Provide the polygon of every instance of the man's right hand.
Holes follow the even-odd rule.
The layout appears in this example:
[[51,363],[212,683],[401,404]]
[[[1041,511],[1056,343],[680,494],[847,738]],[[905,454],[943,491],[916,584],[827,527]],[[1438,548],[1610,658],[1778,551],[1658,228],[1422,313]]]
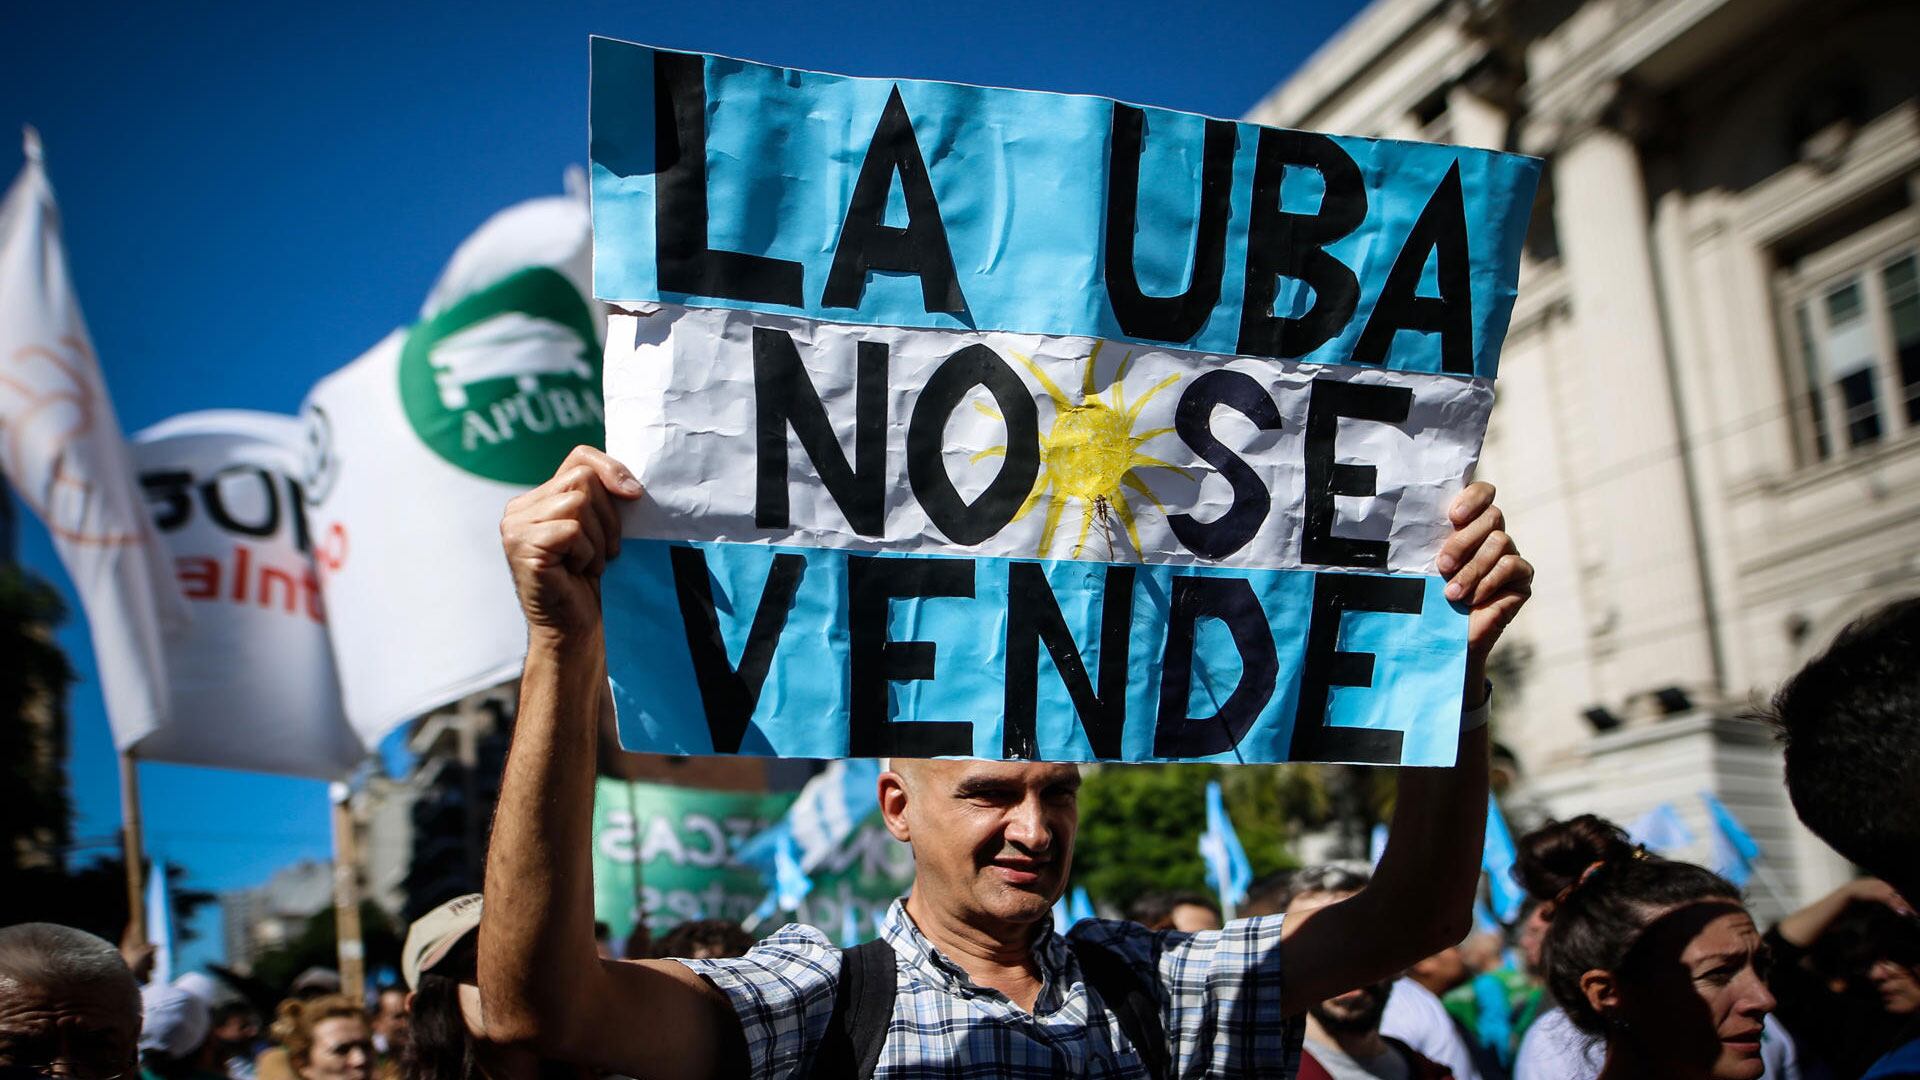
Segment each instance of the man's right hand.
[[631,501],[641,496],[641,485],[625,467],[602,451],[580,445],[571,452],[550,480],[508,502],[499,529],[516,590],[531,633],[566,639],[596,630],[600,619],[599,578],[608,561],[619,553],[621,527],[615,499]]

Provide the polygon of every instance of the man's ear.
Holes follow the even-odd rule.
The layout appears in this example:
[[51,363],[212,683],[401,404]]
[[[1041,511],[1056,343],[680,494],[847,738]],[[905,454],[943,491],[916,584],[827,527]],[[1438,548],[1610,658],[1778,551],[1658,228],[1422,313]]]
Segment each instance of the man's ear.
[[1618,1016],[1622,1005],[1618,984],[1612,973],[1603,969],[1592,969],[1582,975],[1579,984],[1581,992],[1593,1011],[1610,1020]]
[[899,772],[890,769],[881,774],[878,781],[878,798],[885,825],[889,833],[898,841],[911,843],[911,832],[906,819],[906,809],[909,799],[908,785]]

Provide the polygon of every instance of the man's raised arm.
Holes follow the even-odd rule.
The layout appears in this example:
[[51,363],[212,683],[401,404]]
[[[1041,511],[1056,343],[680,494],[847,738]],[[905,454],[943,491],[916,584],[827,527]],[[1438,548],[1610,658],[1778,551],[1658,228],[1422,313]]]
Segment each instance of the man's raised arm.
[[488,851],[479,950],[479,977],[485,1026],[490,1040],[523,1045],[540,1055],[642,1079],[715,1076],[720,1054],[738,1026],[723,998],[684,966],[673,962],[614,963],[598,959],[593,936],[591,829],[598,714],[607,683],[600,606],[600,574],[618,550],[620,528],[614,500],[639,498],[640,486],[623,466],[597,449],[575,448],[552,479],[509,503],[501,524],[503,546],[530,631],[519,706]]
[[[1290,1015],[1355,988],[1396,976],[1414,963],[1463,939],[1471,927],[1471,906],[1478,885],[1488,798],[1489,733],[1483,724],[1463,735],[1454,768],[1402,768],[1388,843],[1368,887],[1349,899],[1302,914],[1283,931],[1283,1010]],[[1458,495],[1449,513],[1456,530],[1437,557],[1437,569],[1449,579],[1448,598],[1470,605],[1465,707],[1470,712],[1486,706],[1486,661],[1495,642],[1530,594],[1534,568],[1515,551],[1489,484],[1475,482]]]

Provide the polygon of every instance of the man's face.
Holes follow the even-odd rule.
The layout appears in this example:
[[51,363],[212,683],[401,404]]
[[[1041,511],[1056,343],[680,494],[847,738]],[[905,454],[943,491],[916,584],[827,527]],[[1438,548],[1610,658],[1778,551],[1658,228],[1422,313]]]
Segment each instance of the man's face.
[[1866,971],[1866,983],[1879,995],[1882,1006],[1888,1013],[1900,1016],[1910,1016],[1920,1012],[1920,970],[1887,958],[1882,958],[1875,961]]
[[259,1032],[257,1016],[249,1009],[231,1009],[222,1013],[212,1029],[211,1035],[229,1055],[243,1053],[250,1049]]
[[410,1033],[410,1018],[406,1007],[407,997],[406,992],[396,989],[382,991],[373,1020],[373,1031],[386,1042],[388,1054],[398,1054],[404,1049]]
[[916,864],[915,892],[926,902],[954,911],[955,915],[1028,925],[1046,917],[1068,881],[1077,817],[1078,769],[1071,764],[928,760],[899,762],[881,779],[881,799],[889,830],[896,838],[912,843]]
[[134,1073],[141,1018],[141,1001],[130,977],[125,986],[99,985],[53,990],[0,977],[0,1064],[43,1069],[50,1065],[64,1066],[64,1075],[79,1080],[99,1080]]

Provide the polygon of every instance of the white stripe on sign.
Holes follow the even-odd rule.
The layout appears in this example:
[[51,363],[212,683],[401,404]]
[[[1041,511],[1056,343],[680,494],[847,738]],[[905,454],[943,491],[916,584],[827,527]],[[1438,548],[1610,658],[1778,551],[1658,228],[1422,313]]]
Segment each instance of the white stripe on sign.
[[1353,567],[1427,573],[1448,531],[1446,508],[1476,460],[1493,394],[1490,380],[1205,354],[1080,338],[855,326],[757,313],[667,306],[611,319],[605,365],[610,452],[633,469],[652,495],[628,509],[624,531],[630,536],[891,552],[1230,566],[1248,568]]

